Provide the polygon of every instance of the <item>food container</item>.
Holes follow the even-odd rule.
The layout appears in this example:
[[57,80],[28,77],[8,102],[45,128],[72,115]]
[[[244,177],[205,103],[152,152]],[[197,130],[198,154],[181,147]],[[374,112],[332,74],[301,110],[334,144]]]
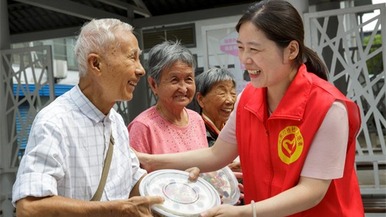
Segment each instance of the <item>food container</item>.
[[215,188],[201,177],[198,177],[197,181],[193,182],[188,179],[188,172],[177,170],[163,169],[165,170],[158,170],[150,173],[144,177],[140,184],[139,189],[141,196],[162,196],[165,200],[163,204],[156,204],[152,206],[152,210],[160,216],[175,217],[185,216],[194,217],[199,216],[199,214],[213,207],[220,205],[221,203],[220,197]]
[[221,197],[222,203],[226,204],[230,204],[233,205],[237,203],[240,197],[240,191],[238,185],[238,181],[234,174],[230,168],[226,166],[226,167],[216,171],[205,173],[200,174],[200,178],[201,177],[208,182],[216,189],[218,193]]

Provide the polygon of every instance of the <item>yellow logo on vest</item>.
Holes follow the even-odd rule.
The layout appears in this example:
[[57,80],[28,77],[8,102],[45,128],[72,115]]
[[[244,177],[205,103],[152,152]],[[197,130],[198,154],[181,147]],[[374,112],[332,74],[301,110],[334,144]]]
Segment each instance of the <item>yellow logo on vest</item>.
[[299,128],[296,126],[289,126],[280,131],[278,141],[278,154],[281,160],[288,165],[294,162],[300,157],[303,150],[304,142],[303,137],[301,133]]

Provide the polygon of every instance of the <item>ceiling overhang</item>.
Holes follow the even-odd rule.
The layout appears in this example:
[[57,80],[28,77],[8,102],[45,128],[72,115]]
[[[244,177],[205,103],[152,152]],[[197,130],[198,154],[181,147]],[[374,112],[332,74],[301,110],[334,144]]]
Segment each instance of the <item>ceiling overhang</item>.
[[[135,29],[138,29],[155,26],[164,26],[179,23],[193,22],[199,20],[239,15],[247,8],[249,4],[243,4],[212,9],[201,10],[157,16],[151,16],[145,6],[140,6],[142,1],[136,0],[139,6],[135,6],[116,0],[96,0],[125,10],[131,10],[144,16],[143,18],[132,18],[122,16],[72,1],[68,0],[62,0],[59,5],[56,0],[14,0],[21,3],[27,4],[75,17],[90,20],[94,18],[101,18],[110,17],[119,19],[133,25]],[[10,39],[11,43],[16,43],[54,38],[68,37],[77,35],[82,25],[77,25],[71,27],[29,32],[17,34],[11,34]]]

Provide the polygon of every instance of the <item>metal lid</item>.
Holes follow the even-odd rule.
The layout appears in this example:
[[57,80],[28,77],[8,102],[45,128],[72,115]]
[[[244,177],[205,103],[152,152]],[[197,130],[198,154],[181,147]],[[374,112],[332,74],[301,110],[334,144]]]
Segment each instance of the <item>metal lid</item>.
[[165,170],[158,170],[150,173],[144,177],[140,184],[139,189],[141,196],[162,196],[165,200],[163,204],[152,205],[152,209],[156,212],[165,216],[199,216],[199,214],[211,208],[221,204],[220,198],[216,190],[213,186],[200,177],[194,182],[188,180],[188,172],[177,170],[163,169]]

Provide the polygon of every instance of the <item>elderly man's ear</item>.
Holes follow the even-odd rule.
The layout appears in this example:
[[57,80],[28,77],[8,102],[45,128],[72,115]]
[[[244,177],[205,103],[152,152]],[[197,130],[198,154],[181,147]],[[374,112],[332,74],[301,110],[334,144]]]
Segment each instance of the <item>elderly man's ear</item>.
[[100,64],[101,66],[100,56],[98,54],[92,53],[88,55],[88,60],[89,68],[93,70],[92,71],[96,72],[100,72],[101,71]]

